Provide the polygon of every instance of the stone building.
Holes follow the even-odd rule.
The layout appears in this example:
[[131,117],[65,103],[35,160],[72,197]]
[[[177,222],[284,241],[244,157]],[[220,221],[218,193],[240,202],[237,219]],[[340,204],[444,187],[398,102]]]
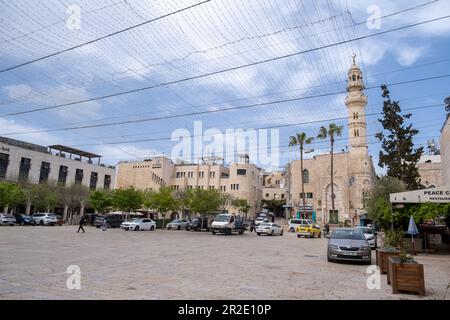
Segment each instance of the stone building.
[[420,183],[422,188],[426,189],[430,188],[434,188],[443,185],[443,174],[442,176],[443,169],[440,155],[436,154],[437,155],[423,155],[420,159],[417,165],[418,170],[420,177],[421,182]]
[[[217,163],[217,159],[204,159],[204,163],[193,164],[191,163],[174,163],[169,159],[165,157],[154,158],[139,162],[120,162],[117,166],[117,171],[116,188],[125,188],[132,186],[138,189],[143,190],[148,189],[153,190],[157,190],[162,186],[169,186],[175,190],[198,189],[213,189],[231,194],[234,198],[247,199],[250,206],[248,216],[254,216],[261,208],[262,189],[263,178],[261,169],[255,165],[250,163],[248,157],[246,156],[239,161],[226,166]],[[237,214],[237,208],[230,207],[229,211]]]
[[442,128],[440,138],[441,159],[443,184],[445,186],[450,186],[450,113],[449,113],[443,127]]
[[[332,212],[331,195],[331,170],[329,153],[316,156],[311,159],[304,160],[304,170],[301,174],[299,159],[289,164],[287,173],[289,190],[288,205],[293,207],[290,211],[290,216],[303,216],[307,218],[314,218],[320,224],[330,223],[334,224],[338,223],[357,224],[366,217],[365,199],[370,193],[375,175],[372,160],[369,155],[366,134],[366,112],[367,98],[364,94],[364,86],[363,75],[354,58],[353,64],[348,73],[348,94],[345,100],[349,121],[347,126],[349,143],[347,152],[339,152],[334,154],[334,178],[335,212]],[[305,194],[301,194],[301,178],[305,181]],[[303,208],[303,197],[306,197],[306,208]]]

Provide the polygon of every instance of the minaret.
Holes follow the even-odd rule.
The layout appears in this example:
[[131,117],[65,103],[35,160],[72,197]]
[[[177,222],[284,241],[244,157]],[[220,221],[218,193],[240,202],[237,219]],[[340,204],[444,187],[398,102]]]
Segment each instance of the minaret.
[[356,64],[356,54],[353,57],[353,64],[348,73],[348,83],[347,87],[348,93],[345,103],[348,109],[349,121],[348,125],[349,131],[349,145],[350,151],[362,154],[367,153],[368,145],[367,147],[366,126],[367,128],[365,110],[367,103],[367,98],[364,94],[364,88],[363,75],[360,69]]
[[348,83],[347,87],[348,93],[345,103],[348,110],[349,158],[349,167],[350,177],[349,181],[350,193],[350,218],[356,218],[355,222],[357,221],[357,217],[366,211],[364,207],[364,197],[366,197],[371,189],[373,176],[372,169],[372,163],[368,151],[367,136],[366,109],[368,99],[364,94],[364,86],[363,75],[356,63],[356,54],[353,57],[353,63],[348,73]]

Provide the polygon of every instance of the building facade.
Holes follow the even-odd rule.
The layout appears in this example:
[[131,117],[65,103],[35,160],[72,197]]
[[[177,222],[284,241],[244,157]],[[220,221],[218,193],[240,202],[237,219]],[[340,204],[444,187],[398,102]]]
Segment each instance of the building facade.
[[[316,219],[319,224],[329,223],[334,224],[340,223],[357,224],[366,217],[365,199],[370,195],[375,175],[372,159],[369,155],[366,133],[367,128],[366,113],[367,98],[364,94],[363,74],[354,60],[348,74],[348,94],[345,101],[348,113],[348,151],[334,154],[334,166],[333,171],[335,206],[335,212],[332,211],[331,190],[331,155],[327,153],[304,160],[304,171],[301,173],[301,165],[299,160],[291,162],[288,167],[289,172],[285,175],[289,178],[288,184],[289,194],[288,205],[292,207],[290,215]],[[306,192],[301,193],[301,182],[303,178]],[[307,205],[303,209],[303,197],[305,197]]]
[[[173,163],[170,159],[163,157],[158,157],[139,162],[122,162],[117,165],[117,175],[115,188],[125,188],[132,186],[141,190],[157,190],[162,186],[168,186],[175,190],[200,189],[212,189],[231,194],[234,198],[244,199],[248,200],[250,207],[248,215],[253,217],[261,209],[262,187],[263,178],[261,169],[248,161],[248,157],[242,161],[225,166],[214,161],[205,161],[197,164],[187,163]],[[237,208],[230,207],[229,212],[237,213]]]
[[435,188],[443,185],[443,168],[440,155],[436,154],[437,155],[423,155],[420,159],[417,165],[418,170],[420,177],[420,183],[422,188],[426,189],[431,188]]
[[[113,187],[115,176],[115,167],[100,164],[100,155],[98,155],[64,146],[53,146],[47,147],[7,138],[0,137],[0,179],[11,181],[18,181],[35,184],[42,183],[56,183],[67,186],[77,183],[81,184],[92,189],[109,189]],[[94,164],[94,158],[98,158],[98,162]]]
[[446,121],[441,131],[440,140],[441,161],[442,169],[442,177],[443,181],[442,182],[444,186],[450,186],[450,114],[448,114]]

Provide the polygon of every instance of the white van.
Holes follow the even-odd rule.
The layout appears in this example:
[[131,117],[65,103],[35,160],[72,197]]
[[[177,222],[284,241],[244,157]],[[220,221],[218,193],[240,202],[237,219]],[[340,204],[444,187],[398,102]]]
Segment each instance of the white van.
[[289,228],[289,232],[295,232],[297,227],[303,225],[309,225],[314,223],[310,220],[306,219],[290,219],[288,222]]

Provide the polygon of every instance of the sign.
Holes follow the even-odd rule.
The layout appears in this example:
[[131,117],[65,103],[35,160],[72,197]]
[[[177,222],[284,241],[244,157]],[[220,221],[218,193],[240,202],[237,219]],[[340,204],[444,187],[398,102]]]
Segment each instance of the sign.
[[440,187],[436,188],[420,190],[390,194],[390,202],[393,203],[450,203],[450,187]]

